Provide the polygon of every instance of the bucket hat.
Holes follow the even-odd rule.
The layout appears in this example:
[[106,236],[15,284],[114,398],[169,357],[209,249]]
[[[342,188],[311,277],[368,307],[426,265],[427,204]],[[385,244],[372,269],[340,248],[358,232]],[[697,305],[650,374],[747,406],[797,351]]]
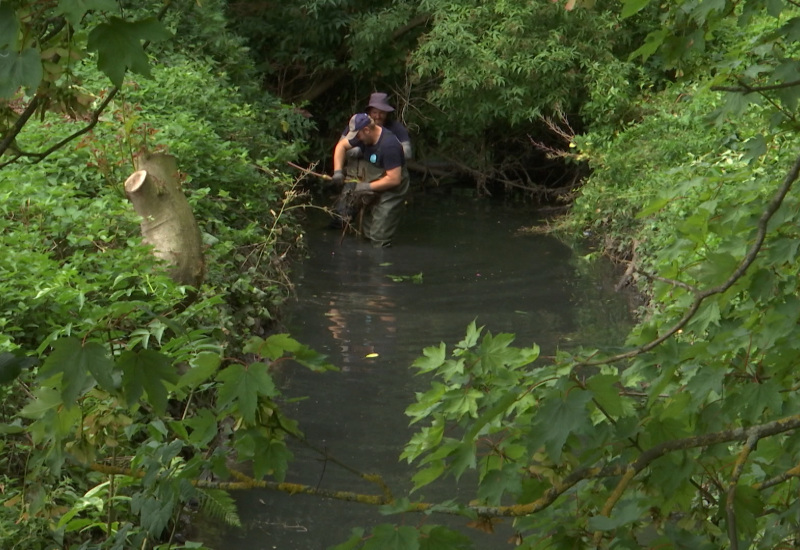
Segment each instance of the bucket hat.
[[388,102],[388,94],[380,92],[376,92],[371,94],[369,102],[367,107],[371,107],[387,112],[393,112],[395,109]]

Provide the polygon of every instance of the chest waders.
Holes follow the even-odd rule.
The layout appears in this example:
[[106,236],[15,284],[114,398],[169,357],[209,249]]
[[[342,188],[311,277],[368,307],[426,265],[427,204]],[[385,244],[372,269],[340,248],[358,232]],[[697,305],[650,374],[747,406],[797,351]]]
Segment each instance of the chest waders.
[[[391,242],[391,238],[398,227],[404,206],[405,198],[410,186],[410,180],[407,168],[403,165],[401,175],[401,181],[399,185],[389,190],[376,193],[377,197],[363,208],[359,218],[359,229],[372,243],[376,247],[388,246]],[[373,181],[382,177],[385,173],[384,169],[362,160],[359,164],[359,171],[364,164],[365,177],[363,181]]]

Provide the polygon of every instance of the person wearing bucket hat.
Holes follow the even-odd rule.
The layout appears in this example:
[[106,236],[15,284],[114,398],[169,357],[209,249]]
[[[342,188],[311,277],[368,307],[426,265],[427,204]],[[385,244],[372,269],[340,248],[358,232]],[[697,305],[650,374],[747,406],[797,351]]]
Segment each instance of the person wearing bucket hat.
[[343,172],[348,150],[358,147],[362,150],[365,161],[359,182],[349,182],[345,184],[340,199],[334,208],[336,212],[344,217],[350,215],[345,206],[353,196],[363,196],[373,192],[376,196],[365,208],[362,229],[364,236],[372,242],[373,246],[380,247],[390,246],[392,237],[398,227],[404,206],[405,198],[410,186],[410,179],[402,146],[397,138],[389,129],[379,126],[367,113],[357,113],[351,117],[346,131],[335,147],[333,157],[334,181],[343,181]]
[[[405,157],[410,160],[413,155],[413,151],[408,131],[404,125],[389,115],[396,110],[389,102],[388,94],[381,92],[374,92],[370,96],[365,113],[371,117],[377,125],[388,129],[395,135],[402,145]],[[360,158],[360,152],[357,147],[348,151],[348,158]],[[345,128],[341,135],[344,137],[348,130]]]
[[388,102],[388,94],[381,92],[376,92],[371,94],[366,112],[380,126],[385,127],[392,131],[401,143],[406,159],[412,159],[412,152],[411,143],[408,131],[405,126],[395,119],[391,118],[390,114],[395,111],[394,107]]

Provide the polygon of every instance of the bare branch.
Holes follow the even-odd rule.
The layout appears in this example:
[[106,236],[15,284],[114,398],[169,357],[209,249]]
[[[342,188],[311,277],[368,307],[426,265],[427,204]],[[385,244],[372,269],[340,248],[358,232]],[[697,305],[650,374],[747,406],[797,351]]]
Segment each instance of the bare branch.
[[797,465],[784,473],[771,479],[759,484],[757,484],[753,487],[759,490],[766,489],[784,482],[792,478],[800,477],[800,465]]
[[634,267],[633,270],[636,273],[643,276],[648,279],[652,281],[658,281],[673,286],[685,289],[693,293],[698,293],[699,289],[698,288],[678,280],[675,280],[654,275],[646,272]]

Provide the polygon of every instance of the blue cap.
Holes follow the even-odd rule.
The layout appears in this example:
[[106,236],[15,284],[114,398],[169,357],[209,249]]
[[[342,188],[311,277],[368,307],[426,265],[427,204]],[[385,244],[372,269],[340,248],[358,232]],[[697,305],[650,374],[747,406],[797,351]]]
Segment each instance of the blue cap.
[[357,113],[350,118],[347,134],[344,136],[348,140],[352,140],[356,138],[357,132],[373,123],[372,119],[365,113]]

